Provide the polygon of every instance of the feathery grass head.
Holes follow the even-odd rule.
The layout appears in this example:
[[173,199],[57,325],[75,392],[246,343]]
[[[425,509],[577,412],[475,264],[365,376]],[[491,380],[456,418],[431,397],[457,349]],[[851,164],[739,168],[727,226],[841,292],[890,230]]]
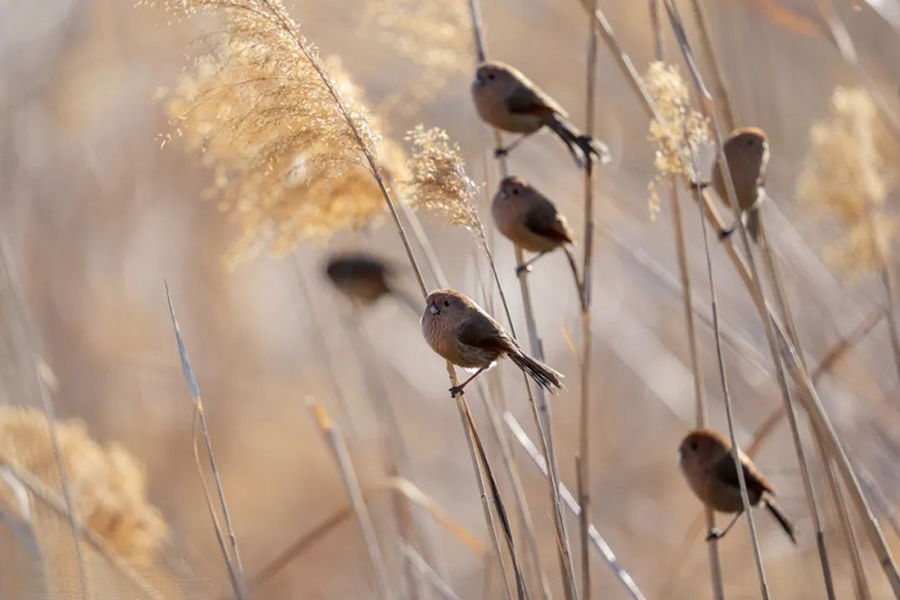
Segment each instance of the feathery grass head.
[[[126,449],[116,444],[100,445],[90,437],[81,421],[63,421],[57,423],[57,434],[75,509],[86,526],[100,536],[128,561],[146,562],[152,559],[167,535],[167,527],[159,511],[147,502],[145,475],[139,463]],[[40,411],[29,408],[1,407],[0,412],[0,463],[9,462],[34,475],[55,489],[59,489],[59,476],[46,418]]]
[[[204,8],[224,20],[224,31],[209,38],[215,43],[211,52],[198,60],[194,69],[184,76],[171,96],[168,108],[173,124],[191,150],[199,151],[215,176],[209,192],[240,227],[241,234],[233,253],[237,258],[265,248],[280,253],[291,250],[301,237],[324,237],[340,229],[361,227],[383,211],[384,202],[364,160],[364,152],[375,156],[388,173],[402,170],[402,151],[377,134],[377,125],[361,103],[361,93],[337,61],[322,62],[278,0],[181,0],[164,4],[173,11],[190,14]],[[323,76],[339,93],[355,131],[349,126]]]
[[808,205],[827,222],[840,224],[845,233],[823,248],[826,262],[850,272],[878,269],[890,239],[900,224],[895,216],[882,214],[889,191],[897,185],[898,173],[896,166],[900,160],[900,147],[887,128],[882,125],[876,108],[867,92],[861,89],[839,88],[833,92],[831,114],[828,120],[814,124],[810,131],[811,152],[798,179],[797,188],[798,197]]
[[421,124],[407,133],[406,139],[413,145],[413,151],[409,161],[410,177],[404,184],[411,205],[416,209],[424,209],[444,215],[450,224],[463,226],[470,231],[476,231],[478,227],[478,218],[476,204],[477,185],[466,175],[465,166],[458,145],[450,140],[448,134],[443,129],[435,128],[425,129]]
[[651,64],[645,79],[648,90],[656,104],[658,118],[651,120],[649,127],[649,139],[656,147],[654,164],[656,169],[656,174],[648,186],[650,212],[653,217],[659,210],[659,199],[657,187],[664,177],[670,175],[685,175],[692,179],[697,178],[691,160],[698,147],[709,139],[708,123],[705,117],[691,106],[689,90],[675,65],[669,65],[658,61]]
[[452,77],[467,72],[472,64],[469,48],[471,41],[471,33],[468,10],[465,0],[369,0],[365,5],[362,15],[360,28],[365,32],[374,31],[376,36],[420,68],[421,74],[403,89],[386,99],[385,106],[388,110],[395,109],[408,114],[434,99]]

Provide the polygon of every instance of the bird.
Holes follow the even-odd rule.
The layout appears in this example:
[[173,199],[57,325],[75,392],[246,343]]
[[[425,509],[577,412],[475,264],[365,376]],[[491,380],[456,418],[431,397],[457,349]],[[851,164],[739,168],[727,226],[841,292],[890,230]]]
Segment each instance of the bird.
[[521,133],[521,137],[505,148],[497,148],[496,155],[501,156],[507,154],[529,135],[546,126],[559,136],[580,166],[592,164],[594,155],[602,164],[610,161],[609,149],[605,144],[580,132],[567,120],[568,115],[556,101],[538,87],[516,68],[500,62],[487,61],[478,64],[472,87],[472,93],[476,109],[482,120],[499,129],[513,133]]
[[552,392],[563,389],[562,374],[526,354],[500,324],[490,316],[476,303],[464,294],[453,289],[438,289],[428,294],[421,322],[423,336],[431,348],[440,356],[457,366],[476,371],[461,384],[450,388],[451,397],[455,397],[463,392],[464,388],[481,373],[495,364],[504,355],[542,387]]
[[[720,512],[736,514],[722,533],[713,528],[706,539],[719,539],[726,534],[744,511],[739,481],[733,458],[731,443],[716,432],[708,429],[697,429],[688,433],[679,446],[680,468],[693,492],[706,505]],[[774,490],[750,459],[741,452],[740,458],[750,505],[755,506],[763,505],[781,526],[792,542],[796,544],[796,529],[790,520],[773,500]]]
[[[769,157],[768,137],[764,131],[757,127],[743,127],[733,131],[725,141],[723,147],[744,223],[753,240],[757,242],[760,229],[760,207],[766,196],[764,187]],[[730,203],[720,166],[717,161],[713,171],[712,184],[718,195],[729,207]],[[723,237],[729,235],[734,227],[721,233]]]
[[373,304],[384,296],[393,295],[411,307],[417,315],[420,309],[420,301],[415,301],[394,285],[394,270],[387,262],[376,256],[362,252],[348,252],[331,255],[325,263],[325,273],[331,282],[339,291],[353,302],[365,306]]
[[565,217],[558,210],[555,204],[520,176],[508,176],[501,181],[492,203],[492,216],[499,231],[516,245],[527,251],[539,254],[516,268],[517,274],[530,270],[533,263],[546,254],[562,246],[573,265],[575,260],[567,246],[574,243],[573,235]]

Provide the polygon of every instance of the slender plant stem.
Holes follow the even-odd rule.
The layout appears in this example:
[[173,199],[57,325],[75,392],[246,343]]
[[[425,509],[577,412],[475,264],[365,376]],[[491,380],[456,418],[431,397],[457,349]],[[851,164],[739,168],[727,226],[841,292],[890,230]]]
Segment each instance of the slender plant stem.
[[[581,596],[586,600],[591,598],[591,573],[588,529],[590,524],[591,494],[590,426],[591,422],[591,368],[592,346],[591,321],[592,277],[594,226],[593,158],[588,154],[584,170],[584,250],[582,266],[580,297],[582,339],[580,367],[579,447],[575,458],[576,464],[578,500],[581,507],[579,518],[582,587]],[[597,33],[589,16],[588,26],[589,32],[587,51],[587,61],[585,111],[585,135],[594,136],[594,115],[596,98],[597,48]],[[591,0],[592,11],[596,10],[597,0]],[[578,278],[575,270],[576,284]]]
[[[666,8],[699,96],[704,114],[710,119],[716,143],[718,164],[724,175],[727,196],[732,205],[734,218],[739,230],[746,261],[736,252],[729,238],[723,244],[749,291],[762,321],[775,366],[783,399],[786,403],[790,402],[783,366],[787,369],[799,387],[800,399],[810,417],[815,432],[822,438],[832,458],[838,465],[852,499],[866,526],[867,534],[896,596],[900,597],[900,574],[878,523],[871,511],[849,459],[828,417],[808,373],[799,358],[799,353],[783,326],[766,302],[750,248],[749,236],[743,223],[733,184],[723,150],[722,137],[712,106],[712,97],[701,78],[673,0],[665,0]],[[721,230],[722,225],[713,209],[705,189],[702,194],[708,218]]]
[[[615,554],[594,525],[589,525],[589,536],[592,544],[602,557],[622,585],[628,595],[634,600],[645,600],[643,595],[636,583],[629,573],[619,564]],[[503,417],[514,437],[544,477],[549,479],[549,473],[545,458],[528,436],[514,415],[507,411]],[[558,490],[564,504],[574,516],[578,516],[582,510],[574,496],[563,483],[559,483]]]
[[[165,288],[169,310],[180,358],[183,376],[188,387],[194,406],[194,416],[192,438],[194,457],[205,499],[220,549],[223,554],[232,587],[238,600],[250,600],[237,541],[227,504],[210,436],[199,386],[194,375],[176,315],[171,293],[166,281]],[[216,489],[218,502],[225,526],[224,530],[219,520],[201,462],[197,431],[198,425],[204,441],[206,452]]]
[[729,92],[726,77],[713,42],[709,21],[703,0],[691,0],[691,4],[700,34],[700,38],[709,67],[709,71],[713,74],[713,83],[715,90],[715,97],[718,99],[726,127],[730,130],[735,129],[737,122],[735,105]]
[[[820,516],[815,492],[801,439],[793,402],[789,401],[784,404],[796,450],[807,502],[811,513],[815,530],[817,546],[828,600],[834,600],[835,596],[833,580],[825,542],[824,528]],[[786,325],[788,333],[793,343],[800,353],[800,360],[805,365],[802,349],[786,293],[782,285],[778,267],[774,254],[767,238],[763,220],[760,220],[759,246],[775,295],[776,303]],[[843,509],[843,499],[835,482],[830,482],[833,489],[839,492],[834,497],[836,503]],[[825,472],[829,479],[833,478],[833,471],[827,463]],[[830,464],[827,454],[823,454],[821,459]],[[852,543],[852,535],[847,535],[847,544]]]
[[[334,101],[337,111],[345,121],[355,140],[386,203],[423,297],[427,297],[428,290],[420,268],[391,194],[372,150],[363,138],[343,99],[322,65],[315,52],[298,32],[295,25],[288,17],[272,6],[270,0],[261,0],[271,11],[286,34],[292,38],[316,72]],[[492,518],[486,501],[482,478],[476,468],[476,478],[480,488],[487,526],[493,539],[497,538],[496,525]],[[447,373],[452,386],[457,386],[459,381],[452,363],[446,362]],[[477,459],[471,437],[467,432],[466,436],[469,452],[474,464],[477,465]],[[465,419],[463,408],[467,406],[464,395],[456,396],[461,418]],[[504,572],[506,568],[498,542],[495,546],[498,553],[497,558]]]
[[731,445],[732,455],[738,477],[742,502],[747,519],[753,551],[754,560],[760,585],[761,597],[765,600],[770,598],[767,580],[763,564],[757,535],[747,489],[735,428],[732,405],[722,351],[721,338],[719,331],[719,324],[715,282],[708,237],[708,229],[704,215],[704,207],[702,202],[698,202],[698,213],[702,230],[709,286],[716,354]]
[[[544,453],[549,466],[554,520],[558,541],[557,545],[566,600],[576,600],[578,596],[570,547],[562,512],[558,489],[558,474],[552,435],[552,420],[544,389],[538,386],[536,396],[532,394],[531,387],[526,377],[525,383],[534,413]],[[537,330],[530,290],[527,279],[527,273],[523,273],[519,279],[531,350],[538,360],[543,360],[544,354]],[[486,61],[486,50],[482,28],[480,11],[477,0],[468,0],[476,58],[479,63]],[[517,264],[524,264],[524,257],[522,249],[516,245],[515,254]],[[499,167],[503,177],[509,175],[505,159],[501,157]],[[498,148],[502,145],[499,131],[492,131]],[[501,294],[511,326],[512,322],[505,299]],[[511,333],[515,335],[511,327]]]
[[61,449],[57,427],[55,408],[46,378],[41,373],[36,338],[33,330],[30,312],[22,291],[21,281],[15,268],[7,243],[7,238],[3,235],[0,239],[0,254],[9,289],[13,297],[13,304],[24,332],[25,348],[31,373],[34,377],[41,405],[47,421],[48,432],[55,464],[60,478],[60,485],[67,512],[67,518],[74,545],[79,576],[80,589],[85,600],[92,599],[92,589],[86,562],[82,547],[80,519],[76,511]]
[[400,546],[401,552],[406,560],[410,562],[439,595],[443,600],[462,600],[452,589],[449,585],[419,553],[408,543],[404,540],[400,540]]
[[[684,231],[676,178],[674,174],[670,179],[670,195],[672,211],[672,219],[678,265],[681,282],[681,294],[685,319],[694,389],[695,409],[695,424],[698,429],[706,427],[706,407],[702,373],[694,319],[694,309]],[[714,600],[721,600],[725,599],[718,539],[712,538],[707,545],[707,552],[710,571],[710,581]],[[659,0],[651,0],[651,23],[653,28],[657,60],[664,61],[666,57],[663,42],[663,36],[659,14]],[[708,532],[716,528],[716,518],[713,509],[704,505],[704,517]]]
[[340,430],[327,414],[323,407],[312,399],[307,399],[307,405],[335,460],[363,537],[374,576],[377,592],[382,599],[394,598],[384,559],[377,538],[346,444]]

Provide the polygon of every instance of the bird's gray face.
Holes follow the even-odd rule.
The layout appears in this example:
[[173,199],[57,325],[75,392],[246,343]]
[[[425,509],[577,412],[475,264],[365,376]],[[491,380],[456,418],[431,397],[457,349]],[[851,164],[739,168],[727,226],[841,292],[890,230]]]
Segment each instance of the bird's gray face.
[[492,65],[481,65],[476,71],[474,85],[479,87],[486,86],[496,86],[505,72]]
[[460,300],[452,295],[444,293],[431,293],[426,300],[426,307],[425,316],[430,319],[441,318],[453,313],[459,311],[462,306]]
[[523,192],[525,187],[522,181],[514,177],[508,177],[502,181],[497,194],[499,198],[506,200],[510,200],[521,195]]

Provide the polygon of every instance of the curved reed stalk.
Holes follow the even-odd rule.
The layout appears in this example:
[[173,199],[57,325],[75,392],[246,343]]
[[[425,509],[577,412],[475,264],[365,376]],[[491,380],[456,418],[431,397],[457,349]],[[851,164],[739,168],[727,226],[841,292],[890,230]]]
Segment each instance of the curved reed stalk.
[[[591,366],[592,347],[591,318],[592,278],[594,223],[593,158],[588,154],[584,171],[584,217],[585,221],[583,242],[584,248],[581,279],[580,298],[582,339],[580,367],[579,446],[575,459],[576,464],[578,501],[581,507],[579,518],[582,588],[581,593],[586,600],[591,599],[591,579],[590,556],[588,543],[590,519],[590,469]],[[585,105],[585,135],[594,136],[594,112],[596,103],[597,47],[597,33],[590,18],[588,22],[589,38],[587,49],[587,62]],[[597,0],[591,0],[592,9],[596,10]],[[577,269],[573,267],[576,283],[578,279]]]
[[[754,560],[763,600],[768,600],[770,595],[752,512],[752,506],[749,500],[743,467],[741,461],[741,454],[736,435],[733,411],[723,356],[721,338],[719,327],[716,288],[709,244],[709,234],[704,212],[704,205],[698,198],[697,207],[703,239],[710,295],[710,304],[712,312],[714,337],[717,362],[731,445],[731,449],[740,488],[741,497],[748,524],[753,551]],[[725,179],[730,181],[730,175],[725,170]],[[732,199],[737,207],[736,195]],[[695,190],[699,197],[700,192],[699,188]],[[698,172],[695,164],[694,173]]]
[[[695,405],[695,424],[698,429],[706,427],[706,408],[701,366],[694,317],[694,310],[686,246],[676,176],[672,174],[669,181],[673,228],[681,286],[681,294],[686,326],[691,367],[693,378]],[[710,571],[710,578],[713,596],[715,600],[725,599],[718,539],[711,539],[706,546]],[[663,61],[665,57],[658,0],[651,0],[651,20],[654,36],[657,60]],[[704,505],[704,516],[708,532],[716,527],[716,517],[711,507]],[[712,323],[714,332],[718,332],[721,338],[721,329],[715,327],[716,322]]]
[[[238,600],[249,600],[249,594],[236,537],[232,523],[211,441],[199,386],[194,375],[176,315],[172,298],[166,281],[165,287],[170,315],[178,349],[184,378],[194,404],[194,419],[192,437],[194,457],[206,503],[213,525],[219,547],[223,554],[232,588]],[[220,523],[216,508],[213,504],[212,495],[205,477],[200,457],[197,429],[199,425],[217,494],[217,498],[224,522],[224,530]]]
[[[536,397],[527,378],[523,375],[530,402],[538,429],[543,451],[549,468],[554,521],[558,541],[557,545],[564,589],[568,600],[577,600],[577,591],[569,541],[561,506],[557,464],[555,456],[552,434],[552,420],[544,389],[538,386]],[[537,329],[530,289],[525,271],[519,276],[520,287],[528,332],[531,352],[539,361],[544,359],[543,349]],[[486,60],[486,52],[479,9],[477,0],[468,0],[476,58],[479,63]],[[501,296],[510,326],[510,332],[516,337],[507,303],[501,293]],[[517,264],[524,264],[524,255],[522,249],[516,245],[515,254]],[[501,173],[504,177],[509,174],[505,158],[501,156],[499,163]],[[497,147],[501,146],[500,133],[495,128],[493,132]],[[499,288],[499,279],[495,268],[494,273]]]

